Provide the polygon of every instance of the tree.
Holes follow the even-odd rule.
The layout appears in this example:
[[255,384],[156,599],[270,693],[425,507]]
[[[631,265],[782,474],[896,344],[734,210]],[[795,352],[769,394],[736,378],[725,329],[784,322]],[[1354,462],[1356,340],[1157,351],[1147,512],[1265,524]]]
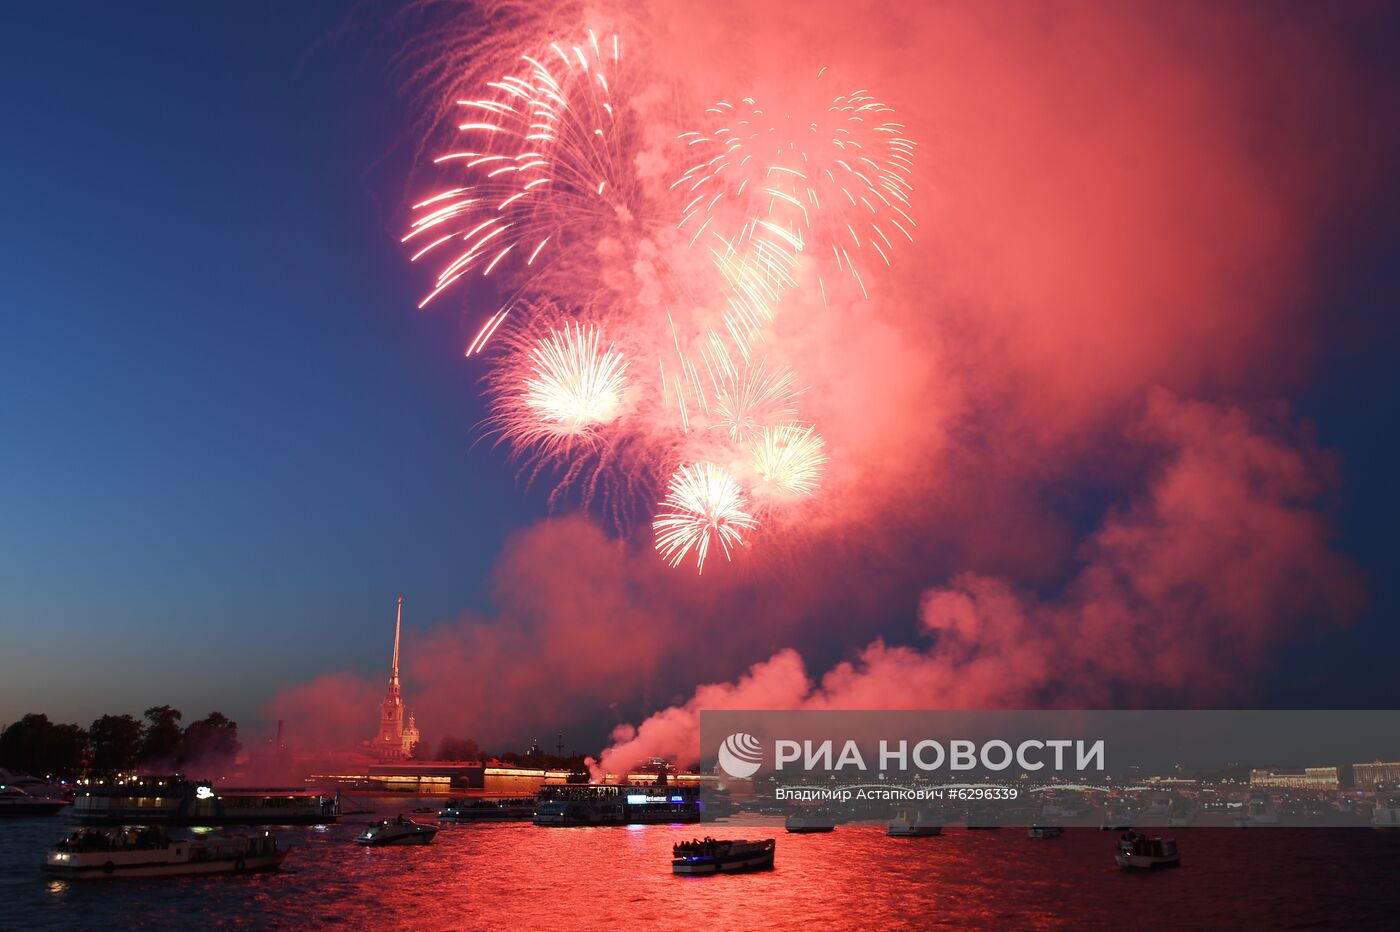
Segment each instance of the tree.
[[459,738],[448,736],[441,740],[436,758],[440,760],[465,761],[475,761],[481,759],[481,751],[478,743],[469,738]]
[[90,755],[90,769],[95,775],[109,776],[134,768],[142,743],[142,725],[130,715],[104,715],[93,722],[88,734],[88,744]]
[[10,770],[42,777],[74,778],[83,770],[88,734],[75,724],[57,724],[50,722],[46,715],[30,713],[6,728],[0,736],[0,765]]
[[148,708],[144,714],[147,723],[143,730],[141,749],[139,756],[141,762],[150,765],[169,766],[175,763],[179,755],[182,733],[179,723],[183,714],[169,705]]
[[192,723],[186,728],[180,741],[177,758],[182,770],[199,769],[202,775],[213,777],[223,775],[233,764],[241,748],[241,744],[237,739],[237,724],[219,712],[211,712],[206,718]]

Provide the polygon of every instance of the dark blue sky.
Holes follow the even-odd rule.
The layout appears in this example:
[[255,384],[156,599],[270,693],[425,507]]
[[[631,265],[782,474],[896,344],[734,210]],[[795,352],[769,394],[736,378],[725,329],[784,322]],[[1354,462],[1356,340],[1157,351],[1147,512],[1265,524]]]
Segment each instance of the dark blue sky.
[[337,40],[345,3],[26,5],[3,13],[0,46],[6,100],[0,163],[6,217],[0,260],[0,633],[0,722],[32,709],[83,717],[171,700],[196,713],[213,706],[245,717],[278,687],[323,670],[388,663],[395,593],[407,591],[410,623],[442,618],[481,601],[480,582],[508,528],[530,519],[532,506],[487,444],[474,446],[476,372],[462,361],[461,316],[415,312],[417,286],[395,241],[405,154],[390,151],[403,133],[387,59],[363,31]]
[[[499,453],[476,441],[478,370],[460,358],[472,324],[451,310],[414,311],[421,284],[397,244],[407,153],[394,145],[408,133],[389,62],[394,43],[338,2],[293,3],[22,5],[0,15],[4,110],[0,157],[5,212],[0,280],[0,723],[32,710],[79,720],[170,701],[197,715],[216,707],[247,721],[277,689],[329,670],[378,671],[387,661],[395,594],[406,591],[411,628],[487,604],[483,582],[506,534],[545,512],[541,494],[523,493]],[[1285,655],[1268,695],[1280,705],[1395,705],[1400,695],[1392,670],[1400,645],[1394,533],[1400,521],[1400,444],[1395,435],[1396,191],[1378,191],[1376,215],[1340,239],[1325,312],[1336,321],[1312,390],[1293,400],[1344,459],[1340,544],[1367,572],[1375,606],[1359,626],[1302,641]]]

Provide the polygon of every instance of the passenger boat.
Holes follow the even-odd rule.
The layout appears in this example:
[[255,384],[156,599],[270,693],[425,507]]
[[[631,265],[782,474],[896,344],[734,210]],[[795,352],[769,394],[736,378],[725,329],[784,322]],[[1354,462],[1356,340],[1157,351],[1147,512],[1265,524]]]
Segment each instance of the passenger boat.
[[817,810],[795,812],[788,815],[785,820],[785,830],[790,833],[821,833],[835,831],[835,819],[828,813]]
[[596,784],[555,784],[542,787],[537,798],[533,815],[534,824],[544,826],[583,826],[699,822],[703,813],[698,788],[673,786]]
[[1117,864],[1124,869],[1151,869],[1180,866],[1180,857],[1175,840],[1149,837],[1131,830],[1121,837],[1116,856]]
[[144,877],[273,870],[279,867],[286,855],[272,835],[216,837],[193,840],[173,840],[158,828],[134,828],[109,832],[81,829],[48,849],[44,870],[66,878],[87,879],[113,877]]
[[1121,804],[1110,806],[1100,827],[1104,831],[1123,831],[1131,829],[1138,820],[1138,814],[1132,807]]
[[1371,824],[1375,829],[1400,829],[1400,800],[1388,798],[1384,800],[1377,800],[1372,811]]
[[338,815],[337,798],[304,789],[216,788],[208,781],[190,781],[176,775],[142,777],[112,786],[87,789],[73,798],[73,816],[84,824],[224,825],[233,824],[286,825],[333,823]]
[[1054,839],[1062,836],[1064,831],[1063,827],[1059,826],[1043,825],[1033,825],[1028,828],[1028,837],[1032,839]]
[[772,869],[774,865],[775,840],[771,838],[763,840],[727,840],[707,837],[673,845],[672,873],[693,875],[704,874],[733,873]]
[[1008,820],[1009,814],[1001,809],[994,805],[980,805],[969,808],[965,820],[965,825],[968,830],[993,830],[1002,828],[1004,823]]
[[437,827],[415,822],[400,816],[395,819],[371,823],[354,840],[356,844],[367,846],[410,845],[425,845],[431,843],[438,831]]
[[480,797],[452,800],[437,813],[441,821],[459,822],[530,821],[534,816],[536,802],[534,797]]
[[1244,814],[1234,818],[1234,826],[1239,827],[1274,825],[1279,823],[1279,814],[1269,797],[1258,796],[1249,798]]
[[887,835],[891,837],[917,837],[936,836],[942,833],[942,820],[927,810],[917,809],[915,810],[901,810],[887,823]]
[[11,817],[35,817],[50,816],[56,814],[69,804],[67,800],[47,798],[33,795],[17,786],[0,786],[0,818]]

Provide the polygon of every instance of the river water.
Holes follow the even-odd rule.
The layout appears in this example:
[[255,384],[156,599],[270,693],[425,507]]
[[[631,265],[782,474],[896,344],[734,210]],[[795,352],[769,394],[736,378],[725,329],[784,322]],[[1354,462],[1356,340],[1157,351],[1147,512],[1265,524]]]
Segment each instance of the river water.
[[[938,838],[892,839],[878,826],[844,825],[831,834],[788,835],[778,818],[745,818],[744,824],[550,829],[524,824],[444,825],[430,847],[365,849],[350,843],[369,816],[349,816],[336,826],[273,829],[293,850],[280,872],[254,875],[65,882],[48,879],[40,869],[45,847],[68,830],[67,818],[0,821],[0,929],[185,929],[224,925],[245,928],[612,928],[707,930],[762,928],[920,928],[936,925],[976,928],[1164,927],[1197,928],[1400,928],[1400,834],[1363,829],[1174,829],[1182,851],[1182,868],[1149,873],[1121,872],[1111,860],[1117,833],[1070,828],[1061,839],[1031,840],[1022,828],[974,832],[951,826]],[[775,871],[737,876],[675,877],[668,867],[672,843],[696,835],[778,838]]]

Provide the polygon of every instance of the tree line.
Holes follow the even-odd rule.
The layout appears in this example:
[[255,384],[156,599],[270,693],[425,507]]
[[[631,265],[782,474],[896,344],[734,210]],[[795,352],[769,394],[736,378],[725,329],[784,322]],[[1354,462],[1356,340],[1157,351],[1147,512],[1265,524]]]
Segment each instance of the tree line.
[[217,711],[181,727],[182,713],[168,705],[147,708],[141,720],[129,715],[102,715],[85,730],[76,724],[54,723],[45,714],[29,713],[0,732],[0,766],[13,772],[53,779],[73,780],[82,777],[103,779],[138,769],[187,771],[199,767],[201,777],[219,776],[231,766],[242,747],[237,736],[237,723]]

